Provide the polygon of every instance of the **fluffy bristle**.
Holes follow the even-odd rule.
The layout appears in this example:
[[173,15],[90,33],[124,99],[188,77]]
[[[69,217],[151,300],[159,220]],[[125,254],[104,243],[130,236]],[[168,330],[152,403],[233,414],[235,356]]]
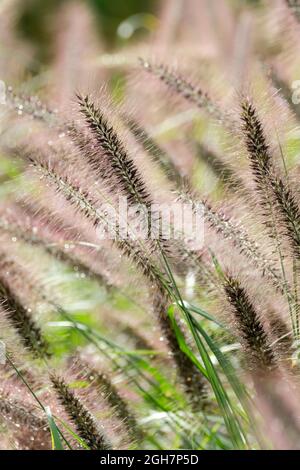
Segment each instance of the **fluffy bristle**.
[[[145,184],[134,163],[127,153],[122,143],[113,128],[108,122],[101,111],[91,101],[88,96],[84,97],[78,95],[78,100],[82,114],[83,114],[89,127],[93,133],[104,155],[108,158],[107,165],[106,177],[110,177],[109,167],[111,167],[111,171],[117,176],[120,187],[124,189],[125,193],[130,201],[136,204],[142,204],[147,207],[151,202],[151,198],[145,186]],[[91,163],[95,169],[99,168],[99,161],[94,157]],[[97,159],[102,159],[100,154]]]
[[0,303],[10,323],[17,332],[24,346],[30,350],[35,356],[42,357],[48,357],[50,354],[49,345],[43,336],[41,331],[32,318],[30,313],[15,295],[6,281],[2,278],[0,281]]
[[[268,144],[263,126],[258,116],[255,108],[249,99],[242,101],[242,110],[243,132],[253,175],[256,183],[256,188],[260,195],[261,204],[268,218],[267,224],[270,228],[270,219],[274,218],[272,202],[275,206],[274,208],[280,214],[284,230],[290,241],[296,256],[299,257],[300,241],[300,210],[294,194],[287,184],[275,171],[269,144]],[[273,237],[275,237],[274,232],[274,219],[271,224],[271,232]]]
[[55,391],[59,400],[63,406],[70,418],[73,422],[79,435],[92,450],[108,450],[112,448],[111,444],[109,442],[91,414],[79,398],[77,398],[73,392],[68,386],[63,379],[54,375],[50,376]]
[[116,416],[123,424],[133,440],[140,441],[142,434],[142,429],[140,428],[134,415],[129,408],[128,404],[120,394],[116,386],[112,383],[108,374],[97,370],[95,368],[91,368],[85,363],[87,378],[95,385],[100,389],[102,396],[104,396],[109,405],[113,410]]
[[276,360],[275,355],[271,347],[263,325],[248,295],[237,279],[231,276],[227,276],[224,280],[224,288],[227,299],[232,309],[236,324],[246,348],[247,348],[248,356],[247,358],[252,366],[259,369],[273,369],[276,365]]
[[156,76],[170,88],[178,94],[184,97],[188,101],[194,104],[198,107],[204,109],[215,118],[223,121],[225,116],[221,110],[213,101],[206,92],[205,92],[198,86],[194,86],[187,80],[180,75],[171,70],[166,66],[162,64],[158,65],[149,62],[143,59],[140,59],[141,66],[150,73]]
[[242,114],[243,130],[245,138],[245,141],[251,163],[252,170],[258,186],[262,180],[268,177],[270,171],[271,161],[270,149],[266,140],[262,124],[257,115],[256,110],[249,99],[245,99],[241,104],[242,110]]

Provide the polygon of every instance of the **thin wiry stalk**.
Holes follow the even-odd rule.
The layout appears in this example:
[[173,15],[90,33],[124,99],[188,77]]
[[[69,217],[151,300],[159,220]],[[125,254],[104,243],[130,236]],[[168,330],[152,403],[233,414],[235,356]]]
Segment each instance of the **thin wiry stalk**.
[[238,330],[241,335],[241,338],[247,351],[247,359],[252,367],[263,370],[265,369],[270,370],[274,369],[276,366],[276,359],[275,354],[270,345],[269,340],[257,312],[256,311],[245,290],[237,279],[229,275],[224,277],[223,283],[226,296],[231,307]]
[[0,304],[5,313],[8,320],[18,334],[23,345],[31,351],[36,357],[46,357],[50,356],[49,344],[44,338],[40,329],[35,323],[27,309],[26,309],[15,295],[6,281],[2,276],[0,280]]
[[58,398],[68,415],[75,425],[79,436],[84,440],[91,450],[107,450],[112,449],[112,446],[95,421],[93,417],[86,407],[81,402],[79,398],[75,396],[71,389],[68,386],[63,379],[51,374],[50,378]]

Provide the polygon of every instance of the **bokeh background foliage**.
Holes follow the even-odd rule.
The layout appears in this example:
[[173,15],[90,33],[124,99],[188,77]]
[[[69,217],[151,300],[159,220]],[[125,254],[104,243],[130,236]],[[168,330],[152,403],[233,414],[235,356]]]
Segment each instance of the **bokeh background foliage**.
[[[51,55],[51,44],[53,44],[53,36],[55,33],[51,19],[51,15],[56,13],[59,8],[60,8],[70,0],[28,0],[23,2],[21,11],[18,14],[17,28],[24,37],[38,48],[37,56],[42,62],[46,62]],[[118,26],[125,20],[135,15],[148,13],[154,15],[160,0],[128,0],[124,1],[120,0],[85,0],[94,11],[94,15],[95,23],[99,25],[102,37],[106,38],[108,48],[114,47],[120,40],[117,34]]]

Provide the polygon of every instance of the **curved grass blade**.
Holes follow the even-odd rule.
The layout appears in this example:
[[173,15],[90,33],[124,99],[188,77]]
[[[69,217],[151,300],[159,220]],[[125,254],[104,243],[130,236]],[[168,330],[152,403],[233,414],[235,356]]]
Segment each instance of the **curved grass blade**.
[[57,426],[52,416],[52,414],[49,406],[45,406],[45,411],[48,421],[51,435],[52,449],[53,450],[64,450],[64,449]]

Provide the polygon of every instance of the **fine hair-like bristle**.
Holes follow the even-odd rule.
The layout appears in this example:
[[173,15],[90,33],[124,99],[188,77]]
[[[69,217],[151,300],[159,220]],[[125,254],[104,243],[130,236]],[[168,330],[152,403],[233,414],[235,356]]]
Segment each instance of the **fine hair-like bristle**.
[[225,239],[231,241],[238,251],[249,259],[255,267],[259,269],[263,277],[267,277],[280,292],[285,292],[286,288],[279,274],[273,264],[261,251],[257,242],[251,238],[246,229],[240,224],[235,223],[231,218],[224,213],[213,208],[211,204],[206,200],[201,200],[198,202],[192,195],[188,194],[182,194],[182,197],[193,204],[194,211],[201,210],[205,220],[213,229]]
[[173,163],[170,156],[167,153],[156,141],[141,125],[132,118],[128,116],[124,117],[124,121],[128,126],[132,133],[135,137],[138,143],[140,143],[144,149],[153,159],[161,168],[167,178],[173,183],[177,185],[181,182],[182,178],[179,171]]
[[[77,95],[79,105],[81,111],[84,116],[87,123],[92,132],[104,155],[108,157],[106,175],[109,178],[109,165],[113,173],[117,176],[120,187],[124,189],[125,193],[128,197],[129,202],[137,204],[142,204],[147,207],[151,202],[151,197],[139,172],[132,159],[126,151],[123,144],[113,128],[104,116],[101,110],[97,108],[88,96],[84,97]],[[101,155],[94,155],[90,162],[94,169],[98,169]]]
[[123,250],[129,258],[133,260],[136,265],[151,283],[153,294],[153,310],[167,345],[171,352],[175,363],[177,367],[180,378],[184,386],[189,398],[193,405],[202,406],[206,395],[206,382],[200,373],[188,357],[179,347],[177,339],[168,316],[167,311],[172,301],[165,290],[161,277],[155,265],[137,248],[126,242],[120,241]]
[[75,271],[95,280],[99,285],[104,286],[108,289],[112,287],[105,275],[95,270],[86,262],[78,257],[75,253],[71,252],[65,248],[65,244],[61,241],[59,244],[56,240],[52,240],[47,237],[43,237],[38,235],[31,230],[19,224],[12,223],[8,221],[3,217],[0,217],[0,231],[10,235],[14,238],[34,247],[39,247],[54,258],[67,265]]
[[186,100],[200,108],[204,109],[216,119],[228,125],[229,119],[216,103],[211,98],[211,97],[198,86],[195,86],[182,76],[179,74],[171,70],[165,64],[155,64],[140,58],[139,60],[143,68],[153,75],[156,76],[172,90],[186,99]]
[[199,142],[196,147],[196,154],[198,158],[206,163],[207,165],[213,172],[225,185],[233,190],[240,189],[244,189],[243,186],[244,186],[243,182],[231,166],[231,165],[226,162],[219,153],[206,145]]
[[50,449],[50,441],[51,443],[49,424],[46,418],[42,417],[34,408],[24,401],[10,397],[8,393],[0,390],[0,411],[1,425],[5,424],[5,430],[10,437],[13,443],[18,449],[27,450],[43,450]]
[[283,359],[286,363],[291,361],[293,353],[293,336],[292,332],[284,321],[279,315],[278,313],[272,312],[269,316],[269,323],[270,333],[274,341],[274,347],[280,359]]
[[1,414],[19,425],[25,426],[34,430],[41,429],[48,429],[48,423],[46,419],[39,416],[32,411],[27,408],[26,405],[19,402],[0,395],[1,396],[0,405],[0,412]]
[[20,94],[14,91],[12,87],[8,87],[6,95],[6,102],[9,109],[12,109],[19,113],[17,115],[23,115],[28,116],[36,120],[41,121],[45,123],[50,126],[56,124],[57,115],[57,111],[53,110],[44,103],[41,100],[38,96],[31,95],[31,96],[26,95],[23,93]]
[[84,440],[91,450],[108,450],[112,448],[111,444],[107,439],[102,431],[97,424],[94,418],[89,411],[81,401],[73,392],[62,378],[52,374],[50,378],[58,398],[70,418],[75,425],[79,436]]
[[[298,105],[294,102],[293,97],[293,91],[286,77],[282,76],[279,71],[279,67],[276,67],[271,65],[269,70],[269,74],[271,82],[275,89],[279,91],[281,96],[285,99],[292,113],[296,116],[299,121],[300,118],[300,110]],[[299,13],[300,11],[300,5],[299,7]],[[299,17],[300,19],[300,14]]]
[[[274,169],[271,151],[261,122],[254,106],[247,97],[242,103],[242,111],[243,133],[252,171],[256,184],[256,188],[260,195],[260,200],[264,211],[267,211],[266,225],[270,228],[270,220],[275,217],[272,214],[273,209],[272,202],[274,202],[274,208],[280,216],[284,231],[290,242],[296,257],[299,258],[300,254],[300,210],[295,197],[287,182],[277,175]],[[274,237],[274,221],[271,225],[271,233]]]
[[231,275],[224,276],[224,290],[228,301],[231,307],[237,328],[242,337],[242,341],[247,351],[247,359],[251,367],[260,370],[273,370],[276,366],[276,359],[275,354],[270,345],[266,332],[257,312],[244,288],[241,285],[238,279],[231,276]]
[[[21,32],[34,7],[15,0],[0,2],[0,129],[0,449],[30,450],[59,449],[118,451],[136,449],[176,449],[231,450],[299,448],[300,424],[299,402],[300,386],[300,199],[297,183],[299,175],[300,82],[297,78],[300,17],[300,0],[250,1],[165,0],[141,15],[129,8],[127,18],[112,32],[110,11],[94,37],[87,1],[71,0],[64,9],[44,9],[38,20],[40,43],[23,41]],[[44,35],[45,17],[50,34]],[[116,6],[115,17],[122,17]]]
[[274,176],[275,177],[270,178],[270,183],[273,190],[275,199],[282,221],[284,225],[284,232],[288,238],[292,247],[295,256],[299,259],[300,257],[300,209],[295,197],[292,191],[284,181],[278,177]]
[[261,185],[265,178],[267,178],[270,172],[272,164],[272,157],[270,152],[270,148],[265,136],[262,124],[257,115],[256,110],[250,100],[247,98],[242,101],[241,106],[242,110],[243,134],[250,161],[252,171],[258,188],[264,190],[260,185]]
[[2,277],[0,280],[0,304],[5,313],[8,320],[18,334],[19,337],[24,346],[30,350],[36,357],[48,357],[50,354],[50,348],[40,329],[34,321],[29,312],[16,296],[6,281]]
[[100,389],[102,394],[109,405],[113,410],[117,418],[121,420],[122,424],[125,426],[127,431],[130,435],[132,439],[139,441],[142,435],[142,431],[134,415],[129,408],[128,404],[120,394],[118,390],[115,385],[111,381],[107,373],[101,372],[94,368],[90,368],[87,363],[86,365],[84,362],[84,366],[87,371],[87,378]]

